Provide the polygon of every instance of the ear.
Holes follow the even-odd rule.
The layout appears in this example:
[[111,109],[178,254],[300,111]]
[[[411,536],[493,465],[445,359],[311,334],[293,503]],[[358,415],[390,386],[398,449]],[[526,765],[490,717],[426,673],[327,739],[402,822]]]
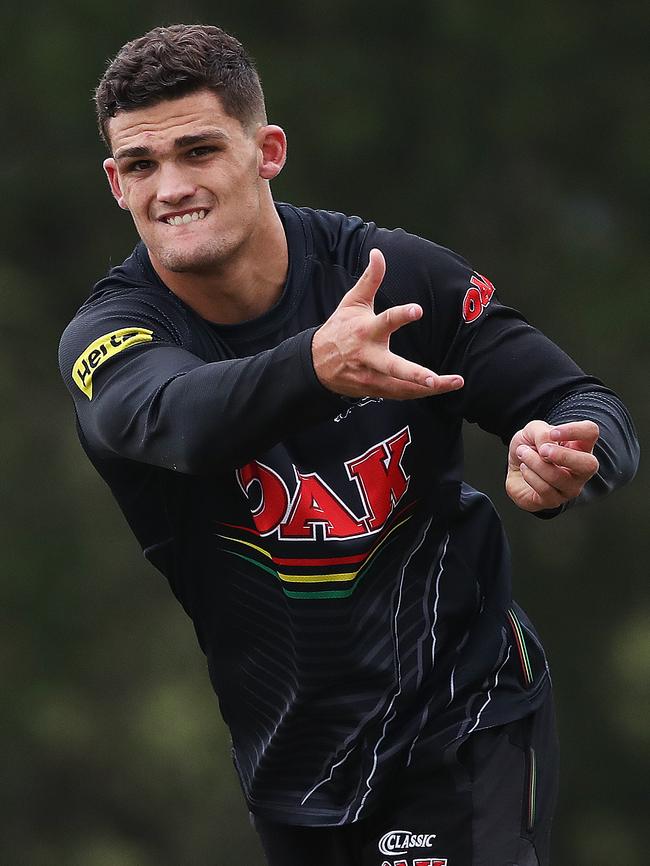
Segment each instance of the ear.
[[271,180],[279,174],[285,164],[287,153],[287,142],[285,133],[279,126],[271,125],[266,125],[259,128],[257,132],[257,142],[259,150],[259,176],[264,179]]
[[120,208],[127,210],[129,209],[122,192],[116,163],[113,158],[107,158],[103,163],[103,167],[106,174],[111,191]]

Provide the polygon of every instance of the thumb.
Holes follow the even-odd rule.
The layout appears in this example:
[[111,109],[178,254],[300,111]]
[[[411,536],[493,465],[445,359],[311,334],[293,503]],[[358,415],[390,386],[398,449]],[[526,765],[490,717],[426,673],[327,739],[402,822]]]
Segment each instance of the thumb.
[[348,291],[343,300],[342,305],[346,305],[362,304],[372,307],[376,293],[383,280],[386,270],[386,265],[384,257],[382,253],[379,249],[374,248],[370,251],[369,262],[365,270],[355,285]]

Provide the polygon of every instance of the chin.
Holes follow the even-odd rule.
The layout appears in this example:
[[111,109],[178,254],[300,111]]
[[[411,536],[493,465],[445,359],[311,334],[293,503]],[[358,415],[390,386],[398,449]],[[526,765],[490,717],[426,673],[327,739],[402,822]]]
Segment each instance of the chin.
[[166,270],[175,273],[205,272],[220,264],[226,257],[223,252],[211,245],[207,247],[201,247],[190,250],[174,249],[162,249],[156,257]]

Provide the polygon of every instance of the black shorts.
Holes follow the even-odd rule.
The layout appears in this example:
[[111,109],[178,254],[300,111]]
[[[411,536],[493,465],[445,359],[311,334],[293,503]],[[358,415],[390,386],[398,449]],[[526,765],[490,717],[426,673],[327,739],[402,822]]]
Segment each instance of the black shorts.
[[536,713],[506,725],[474,733],[452,753],[446,765],[431,772],[412,766],[397,776],[381,807],[369,817],[354,824],[333,828],[291,827],[252,817],[270,866],[444,866],[548,866],[550,828],[557,790],[558,749],[552,698],[550,694]]

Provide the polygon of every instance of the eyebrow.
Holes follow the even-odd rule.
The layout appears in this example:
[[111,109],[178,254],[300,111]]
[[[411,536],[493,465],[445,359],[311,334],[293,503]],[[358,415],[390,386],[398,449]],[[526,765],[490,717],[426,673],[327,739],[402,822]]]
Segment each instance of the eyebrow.
[[[229,140],[227,133],[217,130],[208,130],[177,137],[174,142],[174,148],[178,149],[212,142],[217,143],[223,143]],[[133,146],[120,149],[114,154],[114,159],[117,161],[127,158],[143,158],[150,157],[153,152],[148,146]]]

